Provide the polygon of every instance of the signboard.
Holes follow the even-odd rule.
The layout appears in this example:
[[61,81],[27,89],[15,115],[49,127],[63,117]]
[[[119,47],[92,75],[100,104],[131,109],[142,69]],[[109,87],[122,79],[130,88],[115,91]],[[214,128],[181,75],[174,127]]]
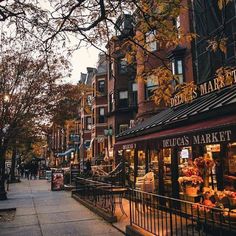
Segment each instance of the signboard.
[[178,146],[188,146],[192,145],[209,144],[214,144],[226,142],[234,141],[235,137],[234,133],[235,133],[233,129],[227,128],[229,129],[223,129],[218,131],[214,131],[202,132],[198,134],[192,134],[194,135],[188,134],[172,138],[170,138],[162,140],[162,144],[163,148],[166,148]]
[[[220,90],[230,85],[231,84],[228,84],[221,79],[219,78],[215,78],[212,80],[210,80],[201,84],[198,85],[193,89],[191,94],[181,93],[176,95],[172,98],[171,99],[171,107],[173,107],[182,104],[187,103],[200,96],[201,96]],[[231,82],[232,84],[236,84],[236,70],[234,70],[229,72],[228,72],[227,76],[231,78],[232,81]]]
[[52,170],[51,186],[51,190],[54,191],[59,191],[64,189],[64,171],[62,170]]
[[71,164],[71,170],[70,168],[71,172],[71,183],[75,183],[76,178],[80,172],[80,164]]

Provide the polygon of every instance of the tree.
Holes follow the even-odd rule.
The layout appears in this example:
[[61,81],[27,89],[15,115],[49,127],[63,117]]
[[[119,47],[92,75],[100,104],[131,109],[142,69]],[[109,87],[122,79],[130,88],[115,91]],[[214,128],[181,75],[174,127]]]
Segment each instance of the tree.
[[4,180],[5,166],[5,155],[7,150],[14,145],[15,141],[20,141],[22,136],[29,131],[29,127],[34,126],[36,128],[44,125],[49,119],[50,110],[55,106],[59,98],[60,94],[55,93],[57,87],[57,83],[68,73],[68,66],[67,62],[64,58],[52,53],[46,58],[34,52],[30,53],[23,50],[22,52],[7,49],[1,51],[0,62],[0,135],[1,139],[0,146],[0,198],[5,198]]

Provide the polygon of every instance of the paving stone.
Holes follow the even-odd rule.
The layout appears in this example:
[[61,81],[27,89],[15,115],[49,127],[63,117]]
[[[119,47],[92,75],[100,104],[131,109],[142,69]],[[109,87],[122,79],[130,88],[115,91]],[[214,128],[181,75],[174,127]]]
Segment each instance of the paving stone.
[[39,226],[38,225],[36,226],[32,226],[18,227],[4,228],[0,228],[0,236],[42,236]]
[[58,192],[50,190],[50,184],[45,180],[27,180],[23,179],[21,183],[12,184],[10,190],[11,190],[8,194],[8,200],[4,201],[0,201],[0,209],[5,209],[15,207],[16,211],[15,219],[13,221],[2,224],[0,224],[0,236],[65,236],[69,235],[74,236],[110,236],[108,235],[117,236],[123,235],[110,224],[106,222],[101,218],[73,199],[70,192],[62,191]]

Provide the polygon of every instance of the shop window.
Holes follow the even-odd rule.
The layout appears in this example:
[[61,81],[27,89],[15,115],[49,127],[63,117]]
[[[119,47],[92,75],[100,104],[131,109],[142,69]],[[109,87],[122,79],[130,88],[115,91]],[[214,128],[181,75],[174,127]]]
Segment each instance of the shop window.
[[119,133],[121,133],[125,131],[129,128],[129,125],[127,124],[123,124],[119,125]]
[[171,150],[170,148],[166,148],[164,149],[163,150],[163,173],[164,193],[162,193],[168,196],[171,196],[172,194],[172,189],[171,172]]
[[178,84],[182,84],[184,83],[183,64],[183,60],[181,59],[173,59],[171,63],[172,69],[173,76],[174,74],[178,79]]
[[99,108],[99,112],[98,123],[104,123],[105,121],[105,108],[101,108],[103,107]]
[[119,105],[118,103],[119,107],[120,108],[127,108],[128,106],[128,91],[120,91],[119,94]]
[[141,177],[145,175],[146,171],[145,158],[145,152],[143,151],[138,151],[138,160],[137,173],[137,177]]
[[155,176],[158,176],[158,154],[157,150],[150,150],[149,159],[148,163],[149,163],[148,171],[154,172]]
[[102,94],[106,93],[105,92],[105,81],[103,80],[99,81],[98,82],[98,92]]
[[224,182],[225,188],[226,190],[230,190],[236,192],[236,142],[234,143],[229,144],[228,149],[228,157],[225,159],[224,160],[225,171],[224,172]]

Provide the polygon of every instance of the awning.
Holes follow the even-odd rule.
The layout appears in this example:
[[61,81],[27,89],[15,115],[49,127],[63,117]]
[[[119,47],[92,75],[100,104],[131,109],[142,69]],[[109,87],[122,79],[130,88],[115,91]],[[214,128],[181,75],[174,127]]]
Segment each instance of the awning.
[[59,157],[68,156],[72,153],[70,152],[75,152],[75,148],[72,148],[62,153],[58,153],[57,156]]
[[130,144],[136,144],[145,145],[147,141],[148,142],[150,143],[150,141],[155,140],[161,140],[172,137],[178,137],[182,136],[187,133],[195,134],[200,133],[198,134],[203,134],[210,130],[213,132],[220,129],[221,130],[227,130],[228,127],[233,127],[233,132],[231,133],[232,137],[232,139],[236,139],[236,114],[230,116],[208,120],[188,125],[182,127],[174,128],[157,132],[140,136],[135,137],[120,141],[117,142],[114,146],[116,150],[121,149],[126,149],[125,147],[135,146]]
[[180,130],[185,130],[187,125],[191,127],[191,124],[202,122],[212,119],[217,118],[222,120],[229,115],[236,114],[236,85],[234,85],[216,92],[203,96],[194,100],[190,103],[180,105],[176,107],[169,108],[148,119],[132,128],[125,131],[116,136],[117,140],[121,140],[128,139],[139,136],[145,136],[146,134],[155,133],[170,132],[163,130],[172,130],[171,133],[177,127],[181,127]]
[[212,132],[219,130],[222,128],[231,126],[232,139],[234,139],[236,123],[236,85],[223,89],[217,92],[206,95],[195,100],[191,103],[180,105],[176,107],[165,110],[130,129],[127,130],[120,134],[116,137],[118,141],[115,145],[115,149],[125,149],[125,146],[134,146],[133,144],[145,145],[150,140],[164,139],[170,137],[177,137],[184,134],[198,132],[198,135],[205,131],[212,130]]

